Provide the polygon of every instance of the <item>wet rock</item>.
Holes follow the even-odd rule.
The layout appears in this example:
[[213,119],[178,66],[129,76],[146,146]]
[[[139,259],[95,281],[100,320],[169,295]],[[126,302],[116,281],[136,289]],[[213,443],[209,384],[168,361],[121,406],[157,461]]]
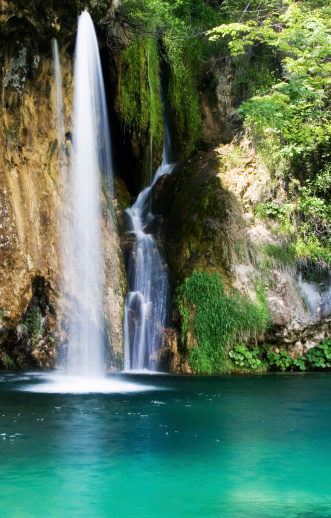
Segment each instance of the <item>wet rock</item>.
[[147,234],[157,235],[160,234],[164,219],[162,215],[159,215],[155,217],[145,226],[144,231]]
[[158,180],[152,190],[151,210],[155,215],[163,216],[164,220],[161,230],[161,237],[175,281],[175,285],[179,283],[195,269],[201,268],[206,269],[227,270],[230,264],[249,260],[247,250],[247,233],[240,206],[233,194],[224,187],[218,175],[220,164],[214,152],[210,152],[185,163],[178,164],[171,175],[165,175]]
[[176,373],[181,373],[181,365],[183,362],[182,357],[178,350],[179,342],[179,334],[178,329],[172,328],[165,329],[162,346],[158,354],[158,364],[161,371]]

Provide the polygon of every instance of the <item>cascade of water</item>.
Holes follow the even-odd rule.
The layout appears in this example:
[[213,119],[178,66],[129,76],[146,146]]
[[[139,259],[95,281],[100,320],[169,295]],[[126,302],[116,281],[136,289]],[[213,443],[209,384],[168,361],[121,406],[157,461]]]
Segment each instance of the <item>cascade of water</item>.
[[147,369],[155,372],[158,368],[157,355],[162,343],[165,328],[167,324],[169,304],[169,280],[160,248],[153,235],[144,233],[144,229],[153,218],[149,204],[149,197],[151,189],[159,177],[172,172],[174,165],[171,161],[172,157],[172,149],[167,119],[164,111],[163,115],[164,121],[164,137],[163,160],[162,164],[158,169],[150,186],[144,189],[139,195],[133,206],[127,210],[128,222],[128,231],[133,232],[136,238],[135,247],[128,269],[128,293],[125,303],[124,334],[124,367],[125,371]]
[[76,42],[73,129],[73,157],[72,172],[74,184],[73,207],[73,248],[71,270],[72,284],[71,288],[73,303],[70,317],[68,363],[70,370],[81,375],[100,375],[104,370],[104,349],[102,303],[104,286],[102,241],[101,230],[101,176],[106,180],[110,193],[112,197],[112,169],[107,111],[101,66],[97,41],[92,20],[88,12],[84,11],[79,18],[77,38]]
[[62,79],[61,70],[57,40],[54,37],[52,40],[52,47],[54,63],[55,82],[56,94],[57,123],[59,146],[61,147],[64,141],[65,133],[64,117],[63,108],[62,83]]
[[[65,142],[65,133],[64,110],[62,91],[62,78],[60,60],[57,40],[53,37],[52,46],[54,65],[55,87],[56,121],[58,141],[58,191],[61,200],[66,200],[70,191],[68,173],[68,163]],[[70,228],[65,213],[64,204],[60,204],[58,211],[58,220],[60,232],[61,268],[62,288],[69,283],[67,276],[69,272],[68,263],[68,251],[70,248]]]

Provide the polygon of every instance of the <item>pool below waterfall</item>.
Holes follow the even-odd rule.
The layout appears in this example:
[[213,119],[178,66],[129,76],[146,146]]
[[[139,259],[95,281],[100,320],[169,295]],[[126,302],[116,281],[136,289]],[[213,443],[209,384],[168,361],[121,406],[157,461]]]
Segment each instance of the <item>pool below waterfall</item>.
[[107,378],[105,385],[95,388],[100,392],[66,393],[69,389],[56,391],[56,381],[39,374],[5,374],[0,374],[0,505],[2,518],[69,518],[73,517],[118,518],[161,518],[314,517],[331,516],[331,373],[201,377],[177,377],[165,375],[112,375]]

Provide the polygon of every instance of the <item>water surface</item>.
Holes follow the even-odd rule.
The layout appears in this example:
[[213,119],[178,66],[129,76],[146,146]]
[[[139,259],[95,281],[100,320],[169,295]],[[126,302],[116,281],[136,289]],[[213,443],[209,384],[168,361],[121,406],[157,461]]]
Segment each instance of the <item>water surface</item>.
[[331,427],[330,374],[277,375],[205,377],[181,377],[150,375],[119,375],[110,377],[108,389],[97,393],[89,392],[80,394],[56,393],[49,377],[33,374],[20,375],[7,373],[0,375],[0,506],[2,518],[87,517],[137,518],[228,517],[331,517]]

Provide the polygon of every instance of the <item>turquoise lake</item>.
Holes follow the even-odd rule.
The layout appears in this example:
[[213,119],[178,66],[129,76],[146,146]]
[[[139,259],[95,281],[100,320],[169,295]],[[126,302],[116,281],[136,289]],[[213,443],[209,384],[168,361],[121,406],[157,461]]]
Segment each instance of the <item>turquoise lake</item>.
[[164,375],[115,375],[108,378],[108,393],[51,393],[52,378],[38,374],[5,374],[0,374],[0,513],[2,518],[68,518],[75,517],[116,518],[273,517],[331,517],[331,373],[201,377],[179,377]]

